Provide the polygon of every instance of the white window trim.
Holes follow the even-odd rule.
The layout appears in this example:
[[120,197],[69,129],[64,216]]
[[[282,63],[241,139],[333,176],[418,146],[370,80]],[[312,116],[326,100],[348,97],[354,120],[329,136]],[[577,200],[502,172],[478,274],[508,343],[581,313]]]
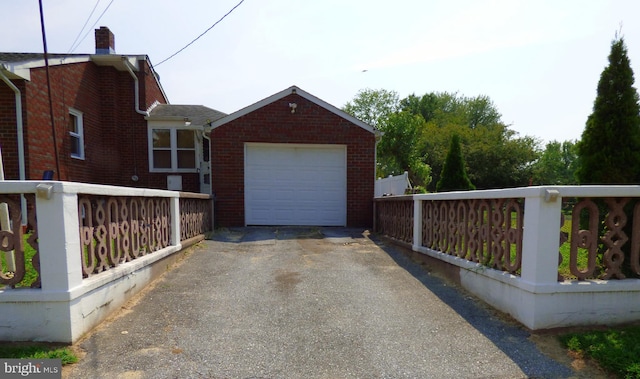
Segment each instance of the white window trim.
[[[186,128],[162,126],[148,126],[148,150],[149,172],[158,173],[195,173],[199,172],[199,164],[200,160],[199,153],[200,149],[198,145],[197,140],[195,137],[195,133],[197,133],[197,129],[191,128]],[[153,160],[153,130],[170,130],[171,152],[171,168],[155,168]],[[177,168],[178,163],[177,130],[190,130],[194,132],[194,147],[195,163],[196,167],[192,168]]]
[[69,114],[75,116],[77,121],[77,133],[69,131],[69,135],[73,138],[77,138],[79,142],[79,147],[80,151],[77,155],[72,153],[69,155],[73,158],[83,160],[85,159],[84,133],[83,130],[83,114],[82,112],[72,108],[69,108]]

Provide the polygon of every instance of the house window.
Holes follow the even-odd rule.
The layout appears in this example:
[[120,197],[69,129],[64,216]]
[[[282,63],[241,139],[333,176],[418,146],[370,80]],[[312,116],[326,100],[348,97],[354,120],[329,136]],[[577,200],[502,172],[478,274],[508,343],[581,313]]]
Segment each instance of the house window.
[[150,129],[150,167],[152,171],[177,172],[175,171],[192,172],[196,170],[196,149],[194,131],[187,129],[177,129],[173,128],[169,129],[158,128]]
[[83,113],[74,109],[69,109],[69,118],[68,125],[71,144],[70,152],[71,150],[71,157],[79,159],[85,159],[84,148],[83,121]]

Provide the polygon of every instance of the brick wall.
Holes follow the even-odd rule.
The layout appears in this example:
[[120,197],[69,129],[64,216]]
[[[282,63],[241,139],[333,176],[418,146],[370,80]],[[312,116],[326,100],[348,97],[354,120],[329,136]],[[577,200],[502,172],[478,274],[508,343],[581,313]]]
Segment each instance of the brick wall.
[[[98,66],[91,62],[84,62],[50,67],[52,97],[61,180],[115,185],[166,189],[166,174],[149,174],[147,135],[147,121],[134,109],[134,82],[129,73],[107,66]],[[25,141],[26,175],[28,180],[41,180],[44,170],[56,170],[45,71],[44,67],[31,69],[31,81],[18,80],[12,81],[22,92]],[[0,82],[0,143],[5,164],[5,175],[7,179],[18,179],[18,161],[14,93],[4,82]],[[156,101],[166,103],[146,61],[139,61],[141,69],[137,74],[140,85],[140,107],[144,110]],[[70,107],[83,113],[85,160],[71,158],[71,141],[68,128]],[[183,174],[183,190],[199,192],[199,174]],[[138,175],[139,181],[132,181],[132,175]]]
[[[15,100],[15,94],[4,82],[0,80],[0,147],[2,150],[2,155],[5,178],[8,180],[19,180],[18,161],[17,128],[16,125]],[[12,83],[22,91],[24,91],[24,81],[18,80],[12,80]],[[24,97],[22,99],[23,113],[24,118]]]
[[138,75],[140,79],[140,91],[141,95],[140,106],[143,110],[147,109],[157,100],[162,103],[166,103],[168,99],[163,100],[163,95],[148,61],[139,61],[140,67],[140,71]]
[[[298,95],[292,94],[215,129],[211,133],[212,190],[216,195],[216,224],[223,226],[244,226],[244,142],[311,144],[347,144],[347,226],[356,227],[366,227],[372,225],[372,201],[374,194],[374,185],[375,135]],[[288,103],[297,103],[296,113],[292,115]]]

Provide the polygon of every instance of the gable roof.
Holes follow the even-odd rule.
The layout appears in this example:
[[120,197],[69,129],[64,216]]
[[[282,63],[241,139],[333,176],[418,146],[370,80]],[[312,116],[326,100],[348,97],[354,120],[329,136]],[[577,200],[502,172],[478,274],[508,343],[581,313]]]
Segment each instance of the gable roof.
[[150,121],[179,120],[187,119],[194,125],[205,125],[218,120],[226,116],[226,114],[202,105],[185,105],[159,104],[149,111],[149,116],[145,118]]
[[371,126],[336,107],[316,97],[294,85],[286,89],[248,106],[226,116],[212,123],[212,128],[214,129],[252,112],[256,110],[283,98],[291,94],[295,94],[304,98],[309,101],[370,132],[377,135],[382,134],[379,130]]

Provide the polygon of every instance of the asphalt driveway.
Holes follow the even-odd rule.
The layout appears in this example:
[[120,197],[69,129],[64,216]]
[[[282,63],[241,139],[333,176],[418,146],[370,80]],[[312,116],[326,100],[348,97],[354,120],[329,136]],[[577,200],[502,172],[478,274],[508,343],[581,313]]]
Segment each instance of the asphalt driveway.
[[432,275],[406,258],[392,245],[371,237],[366,231],[340,228],[245,228],[218,232],[212,240],[203,242],[180,266],[168,272],[148,291],[113,320],[104,324],[78,344],[87,355],[64,375],[73,378],[469,378],[568,378],[577,376],[570,368],[542,354],[528,338],[528,332],[497,317],[474,299]]

